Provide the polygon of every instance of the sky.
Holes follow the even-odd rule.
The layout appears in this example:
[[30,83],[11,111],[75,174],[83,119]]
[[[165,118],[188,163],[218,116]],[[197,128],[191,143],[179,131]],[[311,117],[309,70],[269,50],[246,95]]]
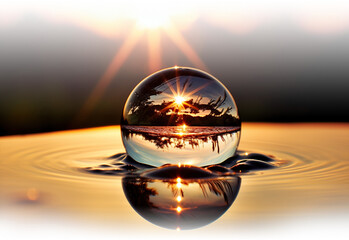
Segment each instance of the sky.
[[143,79],[150,74],[164,68],[176,65],[193,67],[206,71],[216,77],[229,89],[236,101],[242,121],[302,122],[307,121],[349,121],[347,106],[349,101],[346,96],[349,85],[349,1],[249,1],[115,1],[44,1],[4,0],[0,5],[0,135],[58,130],[85,127],[118,124],[123,105],[132,89]]

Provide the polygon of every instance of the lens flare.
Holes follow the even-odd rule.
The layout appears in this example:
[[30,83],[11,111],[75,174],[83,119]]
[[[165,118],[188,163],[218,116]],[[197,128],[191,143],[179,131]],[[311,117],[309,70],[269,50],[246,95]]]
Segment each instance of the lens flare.
[[184,97],[180,96],[175,96],[174,100],[175,98],[175,103],[178,105],[183,105],[184,100],[185,101]]

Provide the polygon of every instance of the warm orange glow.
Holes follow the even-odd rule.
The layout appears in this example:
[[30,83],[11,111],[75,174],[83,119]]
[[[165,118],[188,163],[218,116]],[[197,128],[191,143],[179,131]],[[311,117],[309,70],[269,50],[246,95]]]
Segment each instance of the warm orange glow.
[[152,73],[161,69],[162,64],[161,57],[161,38],[160,31],[156,30],[149,30],[147,34],[148,36],[148,57],[149,55],[148,64],[150,73]]
[[181,202],[182,201],[182,197],[181,196],[177,196],[177,199],[176,197],[177,202]]
[[185,101],[184,97],[180,96],[175,96],[175,103],[178,105],[183,105],[184,100]]
[[185,131],[186,131],[186,127],[187,127],[184,123],[181,127],[180,125],[181,129],[180,128],[178,133],[176,133],[176,134],[181,137],[183,136]]
[[[75,119],[76,122],[88,115],[102,96],[106,89],[125,61],[147,28],[148,38],[148,53],[149,57],[148,62],[149,71],[154,72],[160,69],[162,65],[161,54],[161,30],[156,28],[162,24],[167,34],[175,44],[187,57],[196,67],[207,71],[206,67],[195,51],[185,39],[181,33],[174,25],[170,25],[169,20],[165,18],[161,20],[160,16],[153,16],[150,14],[146,14],[146,18],[140,18],[139,21],[142,26],[145,22],[144,28],[135,27],[126,39],[97,83],[95,87]],[[180,110],[185,109],[184,105],[197,109],[190,104],[185,102],[185,98],[200,90],[202,87],[198,88],[187,94],[187,96],[183,95],[185,88],[182,91],[182,95],[180,92],[179,81],[177,81],[177,92],[170,86],[173,96],[171,96],[175,101],[164,109],[175,107]]]
[[[138,24],[139,22],[140,27],[148,29],[157,29],[164,26],[168,23],[169,19],[165,17],[153,18],[148,18],[150,17],[146,18],[139,19]],[[149,13],[147,16],[151,16]]]
[[122,65],[125,61],[140,38],[144,32],[138,29],[134,29],[126,39],[122,45],[119,50],[114,56],[114,57],[109,65],[106,70],[98,81],[97,84],[90,95],[80,112],[78,114],[75,120],[77,121],[86,116],[93,108],[101,97],[113,78],[117,73]]
[[179,214],[182,210],[182,209],[179,205],[176,209],[176,210]]
[[184,164],[188,166],[193,165],[194,162],[192,161],[188,161]]
[[27,194],[27,199],[31,201],[35,201],[38,200],[38,196],[39,196],[37,189],[33,188],[29,188],[27,191],[26,196]]
[[182,187],[181,178],[177,178],[177,185],[176,183],[177,188],[181,188]]
[[176,91],[171,84],[167,83],[169,89],[173,95],[163,92],[162,94],[170,98],[174,99],[173,103],[170,104],[161,110],[162,111],[172,108],[178,109],[179,111],[183,110],[187,107],[189,107],[198,110],[198,108],[189,103],[184,100],[189,97],[193,94],[197,92],[208,85],[209,84],[205,84],[193,90],[188,93],[186,93],[187,85],[184,86],[182,90],[181,91],[180,83],[178,79],[176,79]]
[[[1,156],[9,161],[3,161],[0,169],[1,207],[6,208],[17,219],[24,219],[33,214],[37,214],[38,220],[41,216],[50,216],[52,206],[59,206],[68,214],[75,214],[79,216],[90,216],[92,221],[101,215],[114,220],[116,210],[119,217],[141,224],[140,228],[156,228],[140,218],[125,199],[121,182],[115,183],[115,176],[107,177],[81,171],[82,167],[95,166],[104,163],[111,163],[114,159],[103,159],[99,156],[110,156],[123,147],[119,126],[107,127],[56,132],[36,135],[0,137]],[[330,124],[317,123],[283,124],[259,123],[242,123],[246,139],[241,149],[273,154],[283,159],[285,166],[264,171],[267,176],[261,176],[257,171],[255,174],[243,175],[241,192],[237,200],[230,210],[238,210],[245,214],[244,218],[247,222],[256,220],[256,212],[260,211],[271,219],[281,213],[291,217],[300,210],[304,212],[326,208],[330,193],[333,200],[340,199],[337,211],[343,210],[339,207],[344,205],[346,212],[349,193],[345,187],[349,181],[349,163],[346,157],[348,153],[347,138],[349,131],[349,123]],[[178,217],[184,216],[197,206],[212,200],[217,207],[215,198],[224,200],[222,196],[216,196],[208,190],[208,198],[203,197],[199,182],[183,179],[178,174],[172,181],[175,191],[178,176],[183,186],[184,198],[178,190],[174,196],[166,181],[154,180],[155,184],[148,182],[148,188],[157,190],[158,195],[149,197],[154,204],[167,209],[164,213],[169,212]],[[240,219],[229,212],[220,219],[222,223]],[[38,169],[37,154],[45,164],[42,169]],[[288,146],[289,151],[302,151],[299,156],[291,155],[284,146]],[[305,154],[314,155],[314,159],[306,161]],[[175,200],[179,194],[184,199],[179,203]],[[177,205],[183,209],[179,215],[176,210]],[[178,158],[181,163],[181,168],[188,163]],[[323,149],[322,153],[313,154],[318,149]],[[299,136],[303,136],[301,142],[304,146],[300,147]],[[257,201],[263,201],[263,212],[260,205]],[[208,182],[215,179],[201,180],[201,183]],[[92,188],[82,187],[82,182]],[[313,208],[309,208],[309,203],[314,203]],[[331,152],[327,150],[330,142]],[[144,185],[138,185],[141,190]],[[111,198],[111,191],[115,192]],[[42,222],[48,218],[43,217]],[[177,221],[177,226],[182,223]]]
[[149,1],[140,1],[136,3],[139,6],[135,6],[135,17],[140,28],[151,30],[156,30],[160,28],[164,28],[169,23],[170,19],[171,16],[177,12],[171,8],[170,4],[166,3],[166,1]]
[[178,167],[181,167],[181,163],[178,163]]

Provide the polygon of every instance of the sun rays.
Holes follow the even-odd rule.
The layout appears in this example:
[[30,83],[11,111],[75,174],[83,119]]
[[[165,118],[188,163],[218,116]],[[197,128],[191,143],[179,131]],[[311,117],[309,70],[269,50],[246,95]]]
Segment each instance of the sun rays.
[[170,98],[172,102],[160,111],[163,112],[169,109],[174,109],[176,112],[176,114],[180,114],[185,110],[188,108],[194,109],[199,112],[199,109],[189,102],[190,100],[193,96],[191,96],[207,86],[209,84],[204,84],[200,86],[189,92],[187,92],[188,85],[188,81],[185,81],[183,85],[183,89],[181,89],[180,82],[178,78],[177,76],[176,81],[176,91],[174,88],[171,83],[167,82],[167,85],[172,94],[169,94],[165,92],[160,93]]
[[138,29],[134,29],[125,40],[119,49],[114,56],[112,60],[99,80],[89,96],[85,102],[82,108],[76,117],[74,122],[77,122],[86,117],[90,113],[97,103],[98,101],[103,95],[106,89],[114,77],[118,72],[130,54],[144,32]]
[[208,70],[207,68],[201,59],[195,51],[187,41],[181,33],[174,25],[170,25],[169,27],[164,29],[167,35],[172,41],[185,55],[188,59],[190,61],[198,68],[206,71]]
[[148,43],[148,68],[150,72],[154,72],[160,69],[161,69],[162,64],[161,59],[161,52],[162,54],[161,45],[161,32],[157,29],[151,29],[147,31]]
[[[207,70],[206,66],[195,51],[186,40],[179,30],[175,26],[169,22],[169,19],[156,23],[157,19],[150,19],[148,24],[144,24],[148,22],[142,19],[142,24],[137,24],[126,38],[122,45],[116,53],[89,96],[74,120],[74,123],[78,122],[87,117],[89,113],[93,110],[96,105],[113,79],[117,74],[137,44],[145,33],[147,34],[148,58],[147,64],[149,72],[154,72],[161,69],[163,65],[162,60],[161,37],[165,33],[169,38],[194,66],[204,70]],[[194,106],[186,102],[184,94],[186,89],[186,84],[181,93],[179,83],[177,80],[177,95],[175,95],[175,91],[171,85],[170,89],[178,101],[175,101],[179,109],[183,109],[187,106],[194,108]],[[189,96],[199,90],[195,90],[185,95]]]

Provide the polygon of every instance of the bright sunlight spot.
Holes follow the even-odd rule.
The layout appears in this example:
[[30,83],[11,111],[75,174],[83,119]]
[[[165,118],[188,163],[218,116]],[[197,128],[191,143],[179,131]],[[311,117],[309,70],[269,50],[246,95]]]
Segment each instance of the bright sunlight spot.
[[179,205],[176,209],[179,214],[182,210],[182,209]]
[[175,103],[178,105],[182,105],[185,100],[184,97],[180,96],[176,96],[175,99]]
[[161,15],[147,15],[143,16],[139,16],[138,19],[138,23],[140,27],[148,29],[154,29],[162,27],[169,23],[169,19],[167,16]]
[[170,23],[170,17],[176,14],[175,8],[172,6],[172,2],[160,1],[150,1],[152,0],[148,1],[141,1],[137,3],[137,7],[138,11],[136,11],[136,15],[135,17],[140,27],[146,29],[156,29],[162,27],[164,27]]

